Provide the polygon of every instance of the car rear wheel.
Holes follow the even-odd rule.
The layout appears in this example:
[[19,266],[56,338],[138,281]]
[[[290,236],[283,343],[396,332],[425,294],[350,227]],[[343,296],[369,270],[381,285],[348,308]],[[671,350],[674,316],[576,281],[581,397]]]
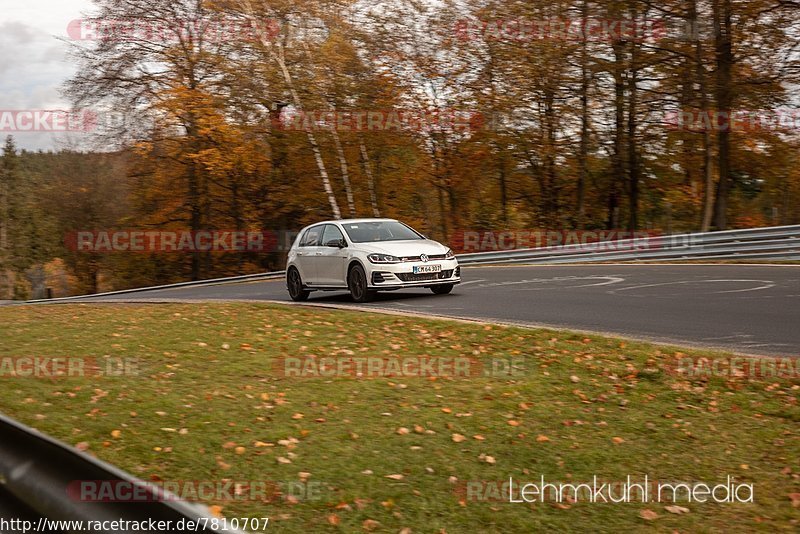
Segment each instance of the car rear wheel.
[[374,299],[376,292],[368,290],[367,279],[364,269],[359,265],[355,265],[350,271],[348,278],[348,288],[355,303],[364,303],[369,302]]
[[443,285],[432,286],[430,289],[433,293],[437,295],[443,295],[450,294],[454,288],[454,284],[445,284]]
[[287,275],[287,285],[290,296],[292,300],[297,302],[306,301],[311,293],[304,289],[302,280],[299,271],[295,268],[291,268]]

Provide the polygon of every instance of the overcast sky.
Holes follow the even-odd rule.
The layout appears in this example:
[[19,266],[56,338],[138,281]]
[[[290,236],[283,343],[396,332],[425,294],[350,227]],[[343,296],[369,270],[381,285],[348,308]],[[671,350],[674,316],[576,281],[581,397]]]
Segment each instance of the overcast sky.
[[[0,0],[0,110],[68,109],[68,103],[59,96],[59,85],[74,73],[76,67],[66,57],[67,45],[57,39],[66,36],[67,26],[71,20],[82,18],[84,14],[91,14],[93,6],[91,0]],[[65,134],[22,132],[11,132],[20,148],[36,149],[57,149],[67,141]],[[0,132],[3,138],[10,132]]]

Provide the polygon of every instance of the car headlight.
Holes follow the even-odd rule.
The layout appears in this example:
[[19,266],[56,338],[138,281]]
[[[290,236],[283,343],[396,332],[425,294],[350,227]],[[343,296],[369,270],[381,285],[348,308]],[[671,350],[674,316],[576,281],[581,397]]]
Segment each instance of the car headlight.
[[371,263],[378,264],[392,264],[401,263],[400,259],[394,256],[382,254],[372,254],[367,257]]
[[448,249],[446,253],[446,259],[451,260],[451,259],[455,259],[456,256],[455,255],[451,249]]

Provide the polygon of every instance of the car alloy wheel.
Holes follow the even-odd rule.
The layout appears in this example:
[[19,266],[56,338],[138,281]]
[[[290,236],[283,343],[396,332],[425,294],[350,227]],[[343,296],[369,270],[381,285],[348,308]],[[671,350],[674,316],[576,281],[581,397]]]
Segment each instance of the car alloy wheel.
[[375,291],[369,291],[367,287],[367,279],[364,270],[360,265],[355,265],[350,271],[348,278],[348,287],[354,302],[361,303],[370,302],[374,297],[376,293]]
[[310,295],[309,291],[304,290],[302,280],[299,271],[293,268],[288,271],[287,283],[289,294],[293,301],[306,301]]

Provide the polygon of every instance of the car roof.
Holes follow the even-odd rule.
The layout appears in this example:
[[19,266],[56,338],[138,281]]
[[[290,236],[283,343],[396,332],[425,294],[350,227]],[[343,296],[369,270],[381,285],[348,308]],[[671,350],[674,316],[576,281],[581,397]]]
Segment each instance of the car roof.
[[334,220],[324,221],[310,225],[308,226],[311,227],[316,226],[324,224],[352,224],[374,222],[398,222],[394,219],[380,218],[365,218],[361,219],[352,219]]

